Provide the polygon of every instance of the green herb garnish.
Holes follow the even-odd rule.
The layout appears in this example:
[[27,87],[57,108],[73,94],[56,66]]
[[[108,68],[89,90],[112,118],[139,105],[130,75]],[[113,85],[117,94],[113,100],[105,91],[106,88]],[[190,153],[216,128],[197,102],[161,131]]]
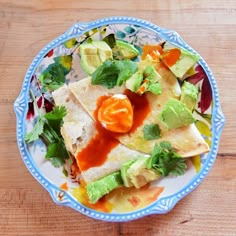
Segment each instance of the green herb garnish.
[[[47,148],[47,150],[45,158],[51,161],[51,162],[55,167],[59,167],[63,165],[64,164],[66,159],[70,159],[70,155],[67,150],[65,146],[64,141],[61,135],[60,130],[61,127],[63,123],[63,118],[66,114],[66,108],[62,106],[61,107],[57,106],[56,105],[52,111],[43,115],[38,110],[39,116],[38,120],[33,128],[30,132],[25,135],[25,141],[26,143],[30,143],[37,140],[41,137]],[[37,105],[35,101],[34,104],[37,108]]]
[[180,155],[176,153],[169,142],[164,141],[159,144],[160,145],[157,144],[155,145],[150,158],[148,162],[148,167],[149,169],[153,168],[157,170],[163,176],[171,175],[175,176],[182,175],[184,174],[187,168],[186,162],[185,161]]
[[110,89],[117,85],[117,86],[121,86],[128,78],[138,70],[138,67],[137,63],[127,59],[121,61],[117,60],[109,60],[105,61],[102,65],[98,67],[94,73],[92,75],[92,84],[95,85],[101,85]]
[[160,128],[158,124],[147,124],[149,125],[145,125],[143,129],[144,137],[144,139],[148,140],[152,140],[157,139],[161,137],[161,132]]

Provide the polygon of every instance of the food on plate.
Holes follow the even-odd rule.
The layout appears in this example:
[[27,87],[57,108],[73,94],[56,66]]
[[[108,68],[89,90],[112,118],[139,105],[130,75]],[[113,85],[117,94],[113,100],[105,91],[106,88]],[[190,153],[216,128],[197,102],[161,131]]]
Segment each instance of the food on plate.
[[185,80],[181,88],[182,92],[181,93],[180,101],[186,104],[187,108],[192,112],[196,105],[197,104],[198,92],[197,88],[192,84],[186,81]]
[[[65,65],[57,64],[58,59],[47,69],[47,73],[43,72],[39,81],[44,91],[50,92],[55,105],[54,110],[44,115],[39,112],[39,118],[35,126],[25,137],[25,142],[32,142],[41,137],[47,147],[46,157],[57,167],[68,162],[75,162],[86,185],[88,199],[93,204],[113,190],[122,186],[129,188],[141,188],[150,182],[169,175],[177,176],[185,173],[187,169],[186,158],[202,154],[209,151],[209,147],[195,125],[196,119],[193,113],[198,97],[198,91],[195,86],[185,80],[185,75],[189,70],[199,59],[197,55],[164,42],[154,45],[143,45],[142,53],[132,44],[115,38],[114,34],[110,34],[100,41],[89,38],[77,46],[80,58],[80,64],[87,76],[76,81],[67,83],[65,77],[69,73],[64,69],[68,67],[68,56],[64,56]],[[35,100],[33,105],[38,106]]]
[[184,76],[189,69],[199,60],[199,56],[195,54],[189,52],[183,49],[178,48],[174,47],[168,43],[167,42],[164,46],[163,52],[160,57],[162,61],[172,72],[176,77],[182,80],[183,80]]
[[123,57],[128,59],[132,59],[138,56],[139,55],[139,51],[131,44],[121,40],[116,40],[116,47],[118,52],[119,50],[119,52]]
[[[126,89],[124,85],[115,87],[111,89],[98,85],[92,85],[90,77],[84,79],[69,85],[71,91],[92,118],[95,119],[94,112],[96,109],[98,99],[104,96],[111,96],[115,94],[126,94],[134,107],[134,121],[131,130],[127,133],[122,135],[118,135],[117,138],[122,144],[132,149],[149,154],[151,153],[156,143],[163,141],[169,141],[177,152],[184,157],[188,157],[200,154],[208,151],[209,147],[194,124],[188,125],[175,129],[168,129],[158,118],[168,102],[172,98],[179,98],[181,94],[181,89],[176,84],[177,80],[172,77],[167,78],[163,73],[165,79],[160,79],[160,83],[163,91],[160,95],[155,95],[151,93],[146,93],[141,96]],[[143,132],[145,125],[149,125],[151,124],[158,124],[161,129],[161,137],[156,140],[150,140],[144,139]]]
[[188,126],[189,125],[194,123],[195,119],[193,116],[193,115],[186,105],[177,99],[171,98],[166,104],[165,106],[158,117],[161,122],[166,126],[168,130],[173,129],[175,129]]
[[[130,159],[135,160],[141,155],[139,152],[127,148],[105,132],[101,126],[99,127],[83,108],[79,102],[75,98],[66,84],[52,93],[56,105],[65,107],[67,111],[66,115],[63,119],[63,124],[61,127],[61,133],[68,151],[73,155],[84,179],[88,183],[94,181],[118,170],[119,170],[122,163]],[[95,157],[101,155],[97,158]]]
[[80,45],[80,52],[81,58],[80,62],[81,66],[88,74],[92,74],[96,69],[99,66],[108,59],[112,58],[112,51],[108,44],[103,41],[90,41],[92,42],[87,42]]

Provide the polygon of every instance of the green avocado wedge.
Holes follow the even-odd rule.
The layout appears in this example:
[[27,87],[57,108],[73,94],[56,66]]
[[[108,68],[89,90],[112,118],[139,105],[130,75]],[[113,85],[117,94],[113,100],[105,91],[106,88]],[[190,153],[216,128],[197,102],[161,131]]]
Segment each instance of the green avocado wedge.
[[172,65],[171,66],[166,63],[163,59],[164,55],[169,52],[173,49],[178,49],[172,45],[168,43],[165,43],[164,46],[164,52],[161,56],[161,61],[162,59],[164,63],[172,72],[175,76],[181,80],[184,80],[184,76],[191,67],[195,65],[195,63],[201,58],[196,54],[183,49],[178,48],[180,51],[180,56],[178,60]]
[[101,179],[94,182],[89,183],[86,187],[88,197],[91,203],[96,203],[99,199],[113,190],[123,185],[123,182],[121,176],[120,171],[113,173]]
[[172,98],[171,97],[163,109],[159,117],[159,119],[168,129],[172,129],[179,128],[185,126],[187,126],[195,122],[195,119],[192,113],[184,103],[176,99]]
[[125,59],[132,59],[138,56],[139,55],[139,51],[131,44],[121,40],[116,40],[116,50],[120,51],[122,55]]
[[112,50],[106,42],[102,41],[93,41],[89,42],[86,42],[80,45],[79,50],[80,48],[80,58],[81,56],[80,62],[81,66],[85,72],[89,75],[90,75],[104,62],[108,59],[112,59]]
[[186,81],[185,80],[181,88],[182,92],[181,93],[180,101],[184,103],[188,108],[191,112],[195,107],[197,102],[198,96],[198,89],[192,84]]

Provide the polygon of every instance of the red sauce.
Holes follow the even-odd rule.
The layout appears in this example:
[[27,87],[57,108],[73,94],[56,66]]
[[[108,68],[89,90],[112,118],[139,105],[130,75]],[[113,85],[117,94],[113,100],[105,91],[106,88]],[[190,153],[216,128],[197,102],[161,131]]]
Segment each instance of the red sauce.
[[129,90],[125,90],[124,93],[129,99],[130,100],[133,107],[133,117],[134,117],[133,121],[133,125],[129,133],[133,133],[137,128],[143,124],[143,122],[147,116],[151,111],[151,108],[148,101],[146,93],[141,96],[137,94],[132,92]]
[[103,164],[105,162],[110,151],[114,148],[119,144],[119,141],[110,135],[110,132],[105,129],[101,126],[100,122],[98,122],[97,117],[98,111],[103,101],[107,99],[109,97],[107,96],[103,96],[98,99],[97,104],[96,110],[94,111],[94,115],[96,122],[97,135],[93,138],[92,139],[87,146],[83,149],[78,154],[76,158],[78,163],[81,170],[82,171],[84,171],[92,167],[99,166]]
[[180,49],[176,48],[172,48],[174,49],[171,49],[167,51],[162,54],[162,60],[166,65],[170,67],[174,65],[180,57],[181,53]]
[[[119,143],[116,137],[123,135],[118,133],[112,132],[107,130],[102,126],[98,120],[98,111],[102,104],[109,96],[101,96],[98,100],[96,109],[94,112],[94,116],[96,123],[97,134],[81,152],[77,155],[76,159],[82,172],[92,167],[99,166],[103,164],[106,160],[108,155],[112,149],[116,147]],[[144,94],[141,96],[128,90],[125,90],[124,93],[129,99],[133,107],[133,124],[131,129],[128,133],[134,132],[143,122],[151,110],[146,94]]]

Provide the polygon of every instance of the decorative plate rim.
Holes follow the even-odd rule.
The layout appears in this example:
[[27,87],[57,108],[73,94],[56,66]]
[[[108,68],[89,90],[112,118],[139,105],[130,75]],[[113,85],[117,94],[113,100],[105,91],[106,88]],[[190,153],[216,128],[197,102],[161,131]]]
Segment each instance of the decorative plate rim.
[[[220,138],[225,122],[225,118],[221,109],[218,88],[212,72],[203,58],[182,39],[178,33],[172,30],[162,28],[154,24],[142,19],[132,17],[120,16],[114,16],[100,19],[86,23],[82,22],[75,23],[66,32],[55,39],[48,44],[38,53],[29,67],[26,73],[20,93],[14,103],[14,109],[16,116],[16,131],[18,147],[22,158],[26,166],[35,179],[47,190],[56,204],[68,206],[81,213],[92,218],[105,221],[116,222],[120,222],[134,220],[152,214],[164,214],[172,210],[177,203],[200,184],[207,175],[215,162],[218,150]],[[168,197],[160,198],[152,204],[142,209],[132,212],[119,214],[117,213],[104,213],[93,210],[84,206],[49,180],[43,176],[30,154],[24,141],[25,125],[24,121],[26,117],[29,95],[28,95],[30,80],[35,70],[45,55],[52,49],[69,39],[83,35],[87,31],[107,24],[134,24],[148,29],[156,33],[173,44],[198,54],[200,57],[199,63],[205,71],[210,82],[214,103],[212,113],[212,144],[211,149],[203,166],[200,170],[187,186],[180,191]],[[63,200],[58,200],[58,194],[63,195]]]

